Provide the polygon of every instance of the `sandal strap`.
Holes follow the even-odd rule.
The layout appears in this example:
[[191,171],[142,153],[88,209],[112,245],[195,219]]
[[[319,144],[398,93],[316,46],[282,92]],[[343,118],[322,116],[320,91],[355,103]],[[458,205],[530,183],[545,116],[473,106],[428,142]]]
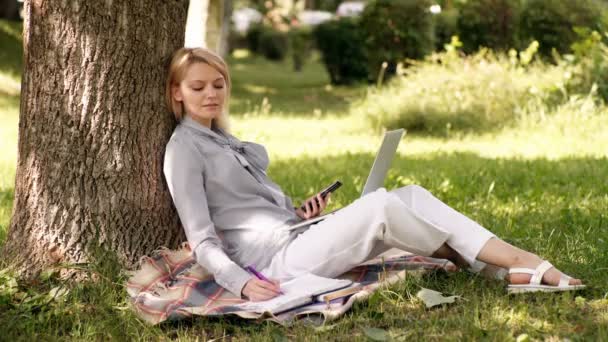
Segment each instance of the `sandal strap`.
[[535,272],[535,270],[534,269],[524,268],[512,268],[507,272],[510,274],[517,273],[534,274]]
[[570,285],[569,282],[571,278],[572,277],[570,277],[566,275],[562,274],[560,278],[560,283],[559,281],[558,287],[566,287]]
[[543,261],[540,265],[538,265],[530,281],[530,284],[536,285],[540,285],[544,274],[551,268],[554,266],[551,263],[547,261]]

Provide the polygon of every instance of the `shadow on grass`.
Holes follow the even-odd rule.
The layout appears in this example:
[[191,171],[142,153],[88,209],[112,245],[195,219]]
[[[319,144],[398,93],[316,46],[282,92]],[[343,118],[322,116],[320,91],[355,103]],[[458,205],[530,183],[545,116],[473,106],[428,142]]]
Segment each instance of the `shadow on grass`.
[[[365,87],[329,87],[329,79],[323,66],[317,58],[313,58],[306,64],[301,72],[294,72],[289,62],[275,62],[267,61],[262,57],[256,56],[238,59],[233,58],[229,59],[233,81],[231,103],[231,113],[237,116],[250,112],[266,113],[270,111],[274,114],[293,117],[298,116],[307,117],[312,116],[315,111],[320,115],[331,113],[338,116],[342,116],[348,113],[351,102],[365,94]],[[268,99],[267,104],[263,104],[264,98]]]
[[[426,188],[443,201],[480,223],[505,240],[517,246],[534,252],[550,260],[562,269],[586,280],[588,284],[597,289],[594,295],[601,296],[607,292],[608,274],[603,270],[608,262],[608,184],[605,180],[608,175],[608,159],[572,158],[553,161],[549,160],[487,159],[471,153],[432,154],[425,158],[398,157],[394,162],[385,182],[386,189],[392,189],[410,184],[417,184]],[[271,163],[270,176],[298,203],[339,178],[344,184],[333,196],[328,210],[348,204],[357,198],[363,186],[373,159],[372,154],[348,154],[341,157],[281,160]]]

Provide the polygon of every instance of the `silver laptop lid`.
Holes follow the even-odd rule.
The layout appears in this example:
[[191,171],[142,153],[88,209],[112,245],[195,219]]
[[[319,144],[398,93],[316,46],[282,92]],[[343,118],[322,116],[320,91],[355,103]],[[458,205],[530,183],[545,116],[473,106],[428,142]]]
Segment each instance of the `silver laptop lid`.
[[389,131],[385,133],[383,141],[371,169],[365,185],[363,188],[361,196],[374,191],[384,186],[384,180],[394,158],[395,152],[404,133],[405,129],[396,129],[398,130]]

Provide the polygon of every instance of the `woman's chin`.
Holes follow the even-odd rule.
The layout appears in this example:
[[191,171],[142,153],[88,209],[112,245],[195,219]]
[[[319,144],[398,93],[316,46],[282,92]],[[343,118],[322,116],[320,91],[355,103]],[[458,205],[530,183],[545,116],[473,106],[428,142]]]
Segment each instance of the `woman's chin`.
[[221,115],[221,111],[215,109],[211,109],[209,110],[205,110],[200,114],[206,117],[215,119]]
[[204,111],[206,112],[197,113],[196,116],[197,117],[201,119],[207,120],[216,119],[220,117],[221,113]]

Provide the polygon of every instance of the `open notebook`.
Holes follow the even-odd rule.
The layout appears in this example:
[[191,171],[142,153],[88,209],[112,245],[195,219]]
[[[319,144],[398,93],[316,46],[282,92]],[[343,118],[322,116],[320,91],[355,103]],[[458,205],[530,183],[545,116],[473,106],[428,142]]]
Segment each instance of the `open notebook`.
[[270,312],[274,314],[278,313],[303,305],[313,302],[316,296],[332,291],[344,288],[352,284],[352,280],[327,278],[308,273],[283,283],[281,283],[281,290],[285,293],[267,301],[255,302],[246,302],[235,306],[245,310],[262,313],[265,312]]

